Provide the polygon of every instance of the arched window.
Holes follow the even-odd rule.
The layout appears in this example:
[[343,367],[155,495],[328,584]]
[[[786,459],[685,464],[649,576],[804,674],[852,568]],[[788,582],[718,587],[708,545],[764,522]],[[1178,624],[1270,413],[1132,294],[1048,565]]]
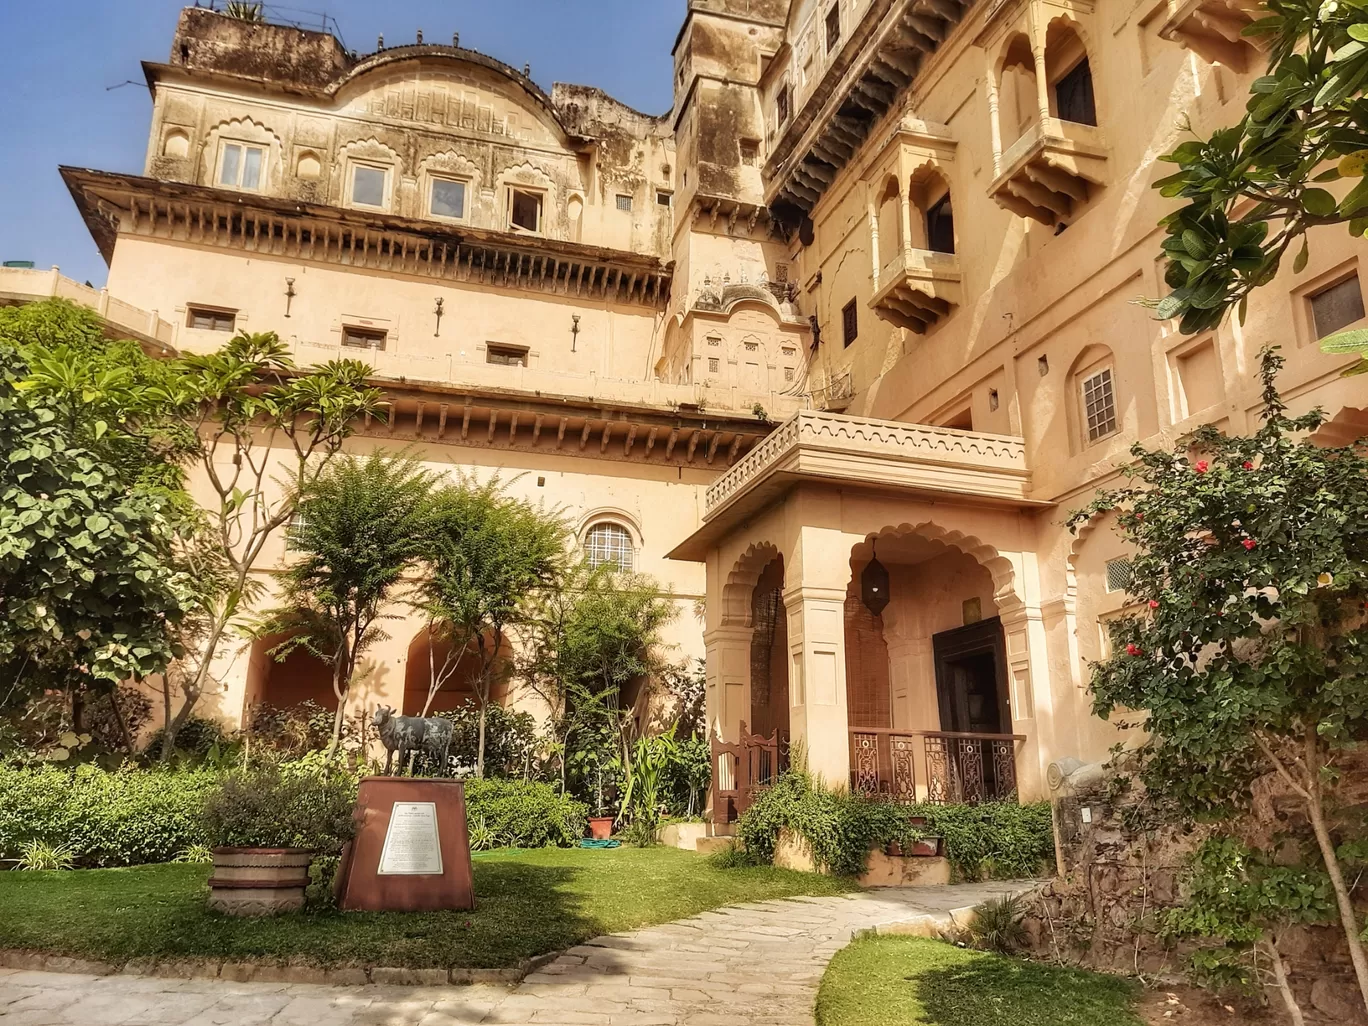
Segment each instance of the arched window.
[[634,565],[634,546],[630,532],[623,526],[610,522],[601,522],[591,527],[586,535],[585,545],[591,567],[598,567],[605,564],[613,564],[621,572],[632,572]]
[[292,515],[283,532],[286,553],[300,551],[303,545],[303,536],[307,523],[306,515],[297,509]]

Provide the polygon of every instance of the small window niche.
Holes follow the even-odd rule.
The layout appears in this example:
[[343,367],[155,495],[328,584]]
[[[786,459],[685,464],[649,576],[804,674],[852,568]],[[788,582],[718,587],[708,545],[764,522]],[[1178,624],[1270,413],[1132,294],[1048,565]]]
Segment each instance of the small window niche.
[[343,347],[382,351],[386,348],[387,336],[387,331],[381,329],[351,325],[344,325],[342,329],[342,343]]
[[825,49],[828,54],[835,50],[841,38],[840,4],[838,2],[833,4],[827,13],[825,21]]
[[508,228],[512,231],[538,233],[542,231],[544,196],[540,192],[514,187],[510,187],[508,194]]
[[464,220],[466,216],[467,184],[464,180],[435,177],[431,179],[429,195],[429,212],[431,216],[449,220]]
[[1092,126],[1098,125],[1093,81],[1088,58],[1084,57],[1057,81],[1054,86],[1057,115],[1061,120]]
[[1180,421],[1213,407],[1224,399],[1224,389],[1220,362],[1214,339],[1207,338],[1178,350],[1171,357],[1172,376],[1174,383],[1174,420]]
[[1097,442],[1115,433],[1118,429],[1118,421],[1112,368],[1106,367],[1089,374],[1081,379],[1080,388],[1085,437],[1089,444]]
[[857,301],[853,299],[845,305],[842,311],[842,329],[844,346],[849,347],[858,339],[858,310]]
[[620,193],[615,196],[616,208],[619,212],[626,212],[630,213],[633,209],[633,196],[629,194],[624,194]]
[[942,197],[932,203],[925,212],[925,225],[928,251],[947,254],[955,254],[955,234],[951,198],[948,190]]
[[525,347],[502,344],[488,343],[486,347],[486,363],[493,365],[519,367],[524,367],[528,365],[529,350]]
[[162,154],[167,157],[179,159],[188,157],[190,145],[189,135],[186,130],[179,128],[172,128],[166,132],[163,141]]
[[1312,292],[1307,297],[1312,327],[1316,339],[1322,339],[1365,318],[1365,308],[1359,275],[1355,272],[1335,283]]
[[788,124],[791,114],[791,95],[789,83],[785,82],[780,86],[776,96],[775,107],[776,125],[781,129]]
[[743,166],[754,167],[759,165],[759,159],[760,144],[757,140],[749,139],[742,139],[739,143],[740,160]]
[[219,185],[227,187],[255,191],[260,189],[265,158],[265,151],[263,147],[234,142],[225,142],[222,147],[220,162]]
[[237,313],[235,310],[197,305],[188,305],[187,310],[187,328],[230,333],[235,330]]

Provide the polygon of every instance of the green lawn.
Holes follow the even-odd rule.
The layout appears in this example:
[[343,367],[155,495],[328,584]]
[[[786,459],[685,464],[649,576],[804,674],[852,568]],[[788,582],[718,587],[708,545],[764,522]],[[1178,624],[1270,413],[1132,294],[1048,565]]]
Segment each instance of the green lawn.
[[765,867],[721,869],[695,853],[660,847],[601,851],[548,849],[483,856],[475,860],[475,886],[479,908],[470,913],[325,913],[245,920],[210,912],[206,906],[208,866],[174,865],[64,872],[0,872],[0,948],[32,949],[119,962],[132,958],[194,956],[293,961],[331,966],[376,965],[417,968],[514,966],[521,958],[569,947],[598,935],[672,920],[731,903],[787,896],[833,894],[851,888],[846,881]]
[[1139,991],[1127,980],[1084,971],[1058,968],[970,950],[920,938],[891,936],[857,940],[836,955],[823,977],[816,1006],[819,1026],[1103,1026],[1143,1026],[1132,1007]]

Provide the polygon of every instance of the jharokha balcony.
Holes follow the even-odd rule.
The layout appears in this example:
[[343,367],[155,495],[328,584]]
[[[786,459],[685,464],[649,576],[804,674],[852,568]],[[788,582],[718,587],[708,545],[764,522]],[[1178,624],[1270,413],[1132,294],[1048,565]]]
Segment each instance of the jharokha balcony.
[[996,161],[998,172],[989,188],[989,195],[1001,206],[1018,215],[1053,226],[1070,218],[1077,207],[1089,200],[1090,191],[1104,183],[1107,150],[1100,130],[1094,126],[1053,117],[1037,119]]
[[894,258],[881,274],[878,288],[869,305],[880,318],[918,333],[925,333],[929,326],[963,302],[962,282],[958,259],[954,254],[922,250],[909,250]]
[[1161,37],[1177,42],[1210,63],[1219,63],[1241,74],[1252,71],[1261,54],[1257,41],[1262,37],[1243,35],[1243,29],[1268,13],[1260,0],[1169,0],[1168,16],[1159,31]]

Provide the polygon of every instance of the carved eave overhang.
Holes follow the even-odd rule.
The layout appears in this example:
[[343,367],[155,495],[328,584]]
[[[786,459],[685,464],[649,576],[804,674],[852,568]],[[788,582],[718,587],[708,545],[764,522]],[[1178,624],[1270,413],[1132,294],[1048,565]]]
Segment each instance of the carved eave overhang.
[[1262,55],[1261,40],[1266,37],[1244,35],[1243,30],[1255,21],[1269,14],[1261,0],[1169,0],[1169,13],[1159,31],[1161,37],[1176,42],[1197,54],[1208,63],[1219,63],[1241,74],[1251,72]]
[[939,48],[963,17],[972,0],[874,0],[843,50],[786,130],[764,167],[768,203],[781,217],[788,213],[809,214],[838,174],[862,146],[869,133],[910,86],[925,58]]
[[737,198],[699,193],[695,196],[692,205],[694,226],[713,232],[726,232],[729,236],[743,232],[748,236],[754,236],[758,231],[767,236],[772,234],[775,226],[771,213],[764,204],[745,201]]
[[957,255],[921,250],[908,250],[886,270],[878,289],[868,304],[881,319],[917,333],[925,333],[931,325],[963,302],[962,278]]
[[368,419],[358,427],[358,434],[405,443],[418,441],[629,462],[719,470],[733,464],[769,434],[773,426],[752,416],[718,415],[687,406],[669,409],[640,404],[587,401],[582,398],[487,388],[471,389],[440,382],[396,381],[377,376],[370,381],[382,390],[390,411],[386,420]]
[[687,307],[686,314],[700,314],[727,320],[737,306],[747,303],[758,303],[768,307],[783,325],[802,331],[810,331],[812,326],[797,307],[797,286],[791,282],[769,282],[762,284],[716,282],[707,279]]
[[528,235],[468,227],[449,227],[428,221],[129,175],[65,167],[60,170],[105,260],[110,262],[119,233],[161,237],[181,242],[312,261],[357,266],[454,282],[474,282],[534,292],[577,296],[665,309],[674,267],[651,256]]
[[1032,498],[1024,442],[1021,438],[870,419],[816,411],[800,411],[707,488],[703,527],[669,554],[670,558],[699,562],[728,534],[799,485],[813,485],[906,497],[913,496],[963,504],[1023,509],[1046,508],[1053,504]]
[[1051,227],[1069,219],[1078,205],[1087,201],[1091,189],[1105,183],[1108,149],[1101,131],[1096,127],[1050,117],[1036,119],[1000,159],[1000,168],[989,188],[989,195],[1002,207],[1022,217],[1036,220]]

